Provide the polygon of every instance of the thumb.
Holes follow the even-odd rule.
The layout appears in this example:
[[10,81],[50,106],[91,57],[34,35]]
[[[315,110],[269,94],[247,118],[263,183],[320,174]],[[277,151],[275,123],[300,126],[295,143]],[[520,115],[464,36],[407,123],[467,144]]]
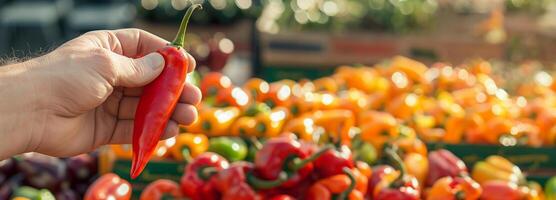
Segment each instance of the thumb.
[[149,83],[157,77],[162,71],[164,67],[165,62],[163,57],[158,53],[154,52],[140,58],[134,59],[119,55],[116,55],[120,58],[115,59],[115,66],[117,74],[116,85],[126,87],[140,87],[145,85]]

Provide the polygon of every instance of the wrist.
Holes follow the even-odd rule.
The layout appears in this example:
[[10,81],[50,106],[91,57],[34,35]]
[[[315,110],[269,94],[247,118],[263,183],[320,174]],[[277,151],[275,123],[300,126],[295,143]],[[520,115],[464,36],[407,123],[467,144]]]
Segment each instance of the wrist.
[[44,125],[44,117],[40,113],[44,111],[39,103],[39,94],[42,92],[36,87],[38,81],[33,68],[38,61],[31,60],[26,62],[14,64],[8,66],[0,67],[0,94],[2,101],[0,105],[0,137],[6,139],[0,140],[0,160],[7,158],[14,155],[35,150],[42,136],[38,134],[41,132],[40,127]]

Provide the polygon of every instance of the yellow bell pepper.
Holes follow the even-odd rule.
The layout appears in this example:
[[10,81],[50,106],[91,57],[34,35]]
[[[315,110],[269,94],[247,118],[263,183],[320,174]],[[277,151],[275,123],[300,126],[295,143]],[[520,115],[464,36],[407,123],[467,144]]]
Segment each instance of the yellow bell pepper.
[[299,139],[307,141],[314,141],[314,137],[313,133],[316,131],[317,127],[315,124],[314,120],[309,116],[308,115],[304,115],[293,119],[288,121],[285,125],[283,129],[283,132],[290,132],[296,135]]
[[191,133],[202,133],[206,134],[210,136],[223,136],[229,134],[230,128],[235,120],[239,117],[240,113],[240,109],[236,107],[228,107],[220,108],[211,107],[200,110],[199,118],[195,122],[189,126],[185,126],[182,130]]
[[182,133],[175,137],[176,141],[174,145],[170,150],[172,155],[175,159],[179,161],[184,161],[182,160],[188,161],[191,159],[204,152],[208,149],[208,138],[203,134]]
[[515,165],[508,160],[500,156],[496,155],[488,156],[484,161],[480,161],[475,164],[471,175],[473,179],[482,184],[488,181],[494,180],[498,180],[517,184],[521,183],[525,180],[520,168]]
[[338,109],[328,110],[317,111],[313,113],[312,117],[316,125],[324,128],[327,136],[330,140],[334,142],[340,142],[346,145],[350,145],[351,139],[349,132],[351,128],[355,125],[355,118],[353,114],[350,110]]

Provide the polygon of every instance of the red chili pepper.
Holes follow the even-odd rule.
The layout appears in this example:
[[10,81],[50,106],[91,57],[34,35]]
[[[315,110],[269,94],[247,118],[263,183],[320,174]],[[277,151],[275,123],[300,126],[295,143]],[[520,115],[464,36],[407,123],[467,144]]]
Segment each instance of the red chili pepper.
[[109,173],[102,176],[93,183],[89,188],[84,196],[84,200],[103,200],[110,196],[115,200],[129,200],[131,197],[131,186],[129,182],[120,178],[117,174]]
[[446,176],[455,177],[462,175],[468,175],[467,168],[464,162],[456,156],[449,151],[444,149],[441,149],[436,151],[430,152],[428,156],[429,162],[429,171],[426,182],[426,186],[431,186],[439,179]]
[[283,187],[288,188],[296,185],[310,174],[313,168],[313,161],[330,148],[324,148],[310,156],[301,149],[301,144],[291,137],[279,137],[277,138],[273,138],[268,140],[260,151],[256,154],[254,163],[256,172],[262,179],[271,180],[275,180],[279,178],[279,176],[285,172],[288,174],[288,180],[280,186]]
[[344,167],[351,169],[354,167],[354,163],[350,149],[346,145],[341,145],[339,148],[326,151],[318,158],[314,162],[314,167],[319,176],[324,178],[327,177],[340,174],[344,174]]
[[192,13],[196,8],[200,7],[200,4],[194,4],[187,10],[175,40],[171,44],[164,48],[157,51],[164,57],[165,63],[165,67],[159,76],[145,87],[138,104],[134,122],[133,139],[133,155],[131,171],[130,172],[133,179],[137,177],[142,171],[149,160],[157,145],[166,127],[167,123],[173,112],[181,94],[186,80],[186,75],[190,65],[188,57],[183,53],[180,50],[184,43],[187,24]]
[[194,200],[209,199],[217,199],[218,194],[215,187],[214,178],[212,175],[221,170],[228,168],[229,164],[223,157],[217,154],[208,152],[202,154],[195,158],[192,162],[188,164],[185,170],[184,174],[181,179],[181,190],[185,196]]
[[141,194],[140,199],[141,200],[162,200],[164,196],[168,195],[172,197],[173,199],[177,199],[182,198],[182,194],[179,185],[173,181],[165,179],[160,179],[151,183],[145,188]]
[[387,176],[378,183],[375,188],[374,195],[374,200],[420,200],[420,190],[419,185],[417,179],[413,176],[407,174],[405,167],[402,160],[393,148],[386,148],[384,152],[394,165],[399,172],[396,176]]

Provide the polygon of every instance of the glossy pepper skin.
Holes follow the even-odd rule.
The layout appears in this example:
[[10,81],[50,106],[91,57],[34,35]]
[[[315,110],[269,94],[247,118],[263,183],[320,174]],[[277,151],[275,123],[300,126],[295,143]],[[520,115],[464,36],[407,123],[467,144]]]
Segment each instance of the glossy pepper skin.
[[173,158],[179,161],[189,161],[207,150],[209,145],[208,138],[203,134],[181,133],[174,138],[176,138],[176,142],[170,150]]
[[259,102],[263,101],[263,97],[269,92],[269,86],[268,82],[258,78],[251,78],[244,84],[243,88],[251,97],[253,99]]
[[255,156],[255,171],[262,179],[271,180],[277,180],[284,172],[288,174],[288,180],[281,184],[281,188],[289,188],[295,186],[302,181],[307,178],[313,169],[313,164],[312,162],[324,153],[329,147],[322,148],[312,155],[308,155],[307,152],[302,149],[302,145],[292,137],[278,137],[267,140],[263,147]]
[[193,133],[204,133],[210,136],[223,136],[228,135],[233,124],[235,120],[239,117],[241,113],[239,108],[230,106],[230,107],[217,108],[215,107],[204,107],[199,110],[199,118],[192,124],[186,127],[185,126],[185,131]]
[[326,151],[318,158],[314,162],[314,169],[319,176],[320,177],[328,177],[340,174],[344,174],[344,168],[350,169],[354,168],[354,162],[352,156],[351,150],[345,145],[341,145],[340,147]]
[[546,200],[556,200],[556,177],[551,177],[546,183],[544,189],[545,196]]
[[402,160],[392,148],[386,148],[384,152],[387,156],[392,162],[399,173],[392,176],[386,176],[375,186],[374,190],[374,200],[418,200],[420,197],[420,187],[418,182],[416,178],[408,174]]
[[261,200],[262,198],[247,182],[247,173],[253,171],[254,167],[251,163],[245,162],[240,161],[240,162],[233,163],[230,167],[219,172],[216,176],[215,186],[222,195],[222,200]]
[[349,131],[355,124],[355,118],[353,114],[350,110],[338,109],[329,110],[317,111],[313,113],[313,120],[316,125],[324,128],[328,137],[329,141],[336,143],[340,143],[349,146],[351,142],[351,138],[349,135]]
[[248,104],[251,100],[248,95],[242,88],[236,87],[229,87],[231,88],[227,88],[219,90],[215,98],[215,105],[218,106],[227,106],[244,107],[248,105]]
[[217,153],[222,156],[228,160],[232,162],[244,160],[247,155],[248,151],[247,146],[244,141],[240,138],[234,137],[227,137],[221,136],[223,137],[214,137],[210,139],[210,144],[207,150],[211,152]]
[[344,174],[339,174],[332,176],[319,180],[309,188],[309,190],[306,194],[306,200],[330,200],[334,199],[343,200],[363,200],[363,195],[360,191],[356,190],[357,181],[351,169],[344,168]]
[[432,187],[429,192],[427,196],[427,200],[478,200],[482,193],[482,189],[480,185],[468,176],[455,177],[453,178],[448,176],[437,180]]
[[127,181],[112,173],[110,173],[102,176],[93,183],[89,188],[84,196],[84,200],[104,200],[109,196],[113,196],[115,200],[129,200],[131,197],[131,184]]
[[508,200],[518,200],[522,199],[522,195],[519,190],[516,184],[497,180],[492,180],[494,181],[488,181],[484,183],[481,185],[483,190],[483,192],[480,198],[482,200],[497,200],[503,197],[503,199]]
[[427,157],[417,153],[408,153],[403,156],[403,161],[407,168],[407,172],[412,175],[418,180],[420,185],[424,185],[426,179],[429,172],[429,168],[428,161]]
[[494,155],[487,157],[484,161],[480,161],[475,164],[471,175],[473,179],[482,185],[484,183],[488,181],[494,180],[498,180],[518,184],[524,183],[525,179],[519,167],[515,165],[508,160],[500,156]]
[[439,179],[447,176],[452,177],[456,177],[462,175],[468,175],[467,167],[463,161],[449,151],[444,149],[439,150],[430,152],[428,157],[429,165],[429,171],[426,182],[426,186],[431,186]]
[[205,99],[213,97],[217,95],[218,91],[224,89],[232,87],[232,83],[229,77],[226,76],[221,73],[217,72],[210,72],[205,75],[201,81],[200,85],[200,89],[202,94]]
[[316,131],[317,127],[314,122],[314,121],[310,116],[304,115],[305,116],[300,116],[288,121],[284,126],[283,128],[283,132],[290,132],[296,135],[299,139],[310,142],[310,141],[314,141],[313,134]]
[[193,11],[201,5],[194,3],[188,10],[180,27],[180,31],[171,45],[157,51],[158,53],[162,55],[165,61],[165,65],[163,70],[159,76],[145,87],[139,101],[135,115],[133,133],[133,156],[130,174],[132,178],[136,178],[142,171],[146,165],[154,151],[166,127],[167,123],[173,112],[181,94],[186,80],[187,71],[190,66],[189,59],[180,49],[183,45],[185,38],[185,30],[190,17]]
[[179,185],[173,181],[165,179],[160,179],[151,183],[145,188],[141,194],[140,199],[141,200],[162,200],[164,196],[170,196],[174,199],[178,199],[183,197]]
[[225,169],[229,167],[229,163],[221,156],[217,154],[209,152],[206,152],[196,157],[190,164],[188,164],[182,177],[180,183],[181,189],[184,196],[190,198],[194,200],[211,199],[217,199],[217,196],[214,196],[216,188],[215,188],[213,183],[212,177],[200,177],[199,175],[211,175],[209,174],[203,174],[203,169],[210,167],[214,168],[217,171]]
[[289,112],[286,108],[282,107],[275,107],[268,113],[261,112],[255,116],[257,136],[261,136],[263,137],[270,138],[278,136],[281,132],[284,125],[289,117]]
[[395,176],[397,175],[393,175],[398,173],[394,168],[388,165],[379,165],[372,168],[372,173],[368,180],[368,183],[367,196],[373,197],[375,189],[379,182],[385,178],[387,176]]

